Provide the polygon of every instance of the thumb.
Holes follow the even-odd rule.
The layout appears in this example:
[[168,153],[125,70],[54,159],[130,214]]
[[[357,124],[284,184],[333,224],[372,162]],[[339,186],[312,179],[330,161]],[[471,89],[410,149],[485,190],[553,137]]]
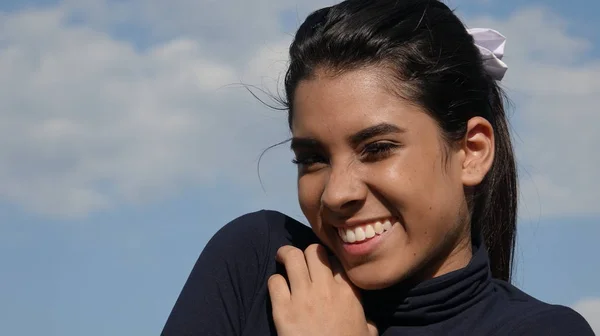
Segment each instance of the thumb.
[[378,330],[376,326],[372,321],[368,320],[367,322],[368,334],[370,336],[378,336],[379,334]]
[[334,256],[330,256],[329,259],[333,276],[336,281],[341,282],[347,282],[348,280],[346,277],[345,271],[339,260]]
[[355,293],[355,294],[360,299],[360,293],[356,287],[351,281],[348,277],[340,261],[336,257],[330,258],[330,262],[334,279],[339,283],[341,283],[351,287]]

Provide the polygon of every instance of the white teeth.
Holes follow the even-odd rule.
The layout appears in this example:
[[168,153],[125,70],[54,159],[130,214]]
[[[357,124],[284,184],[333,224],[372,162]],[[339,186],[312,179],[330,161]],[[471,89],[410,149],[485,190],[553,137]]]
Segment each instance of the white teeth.
[[338,233],[340,237],[341,237],[344,242],[348,242],[347,239],[346,234],[344,229],[338,228]]
[[388,231],[391,227],[392,226],[390,221],[388,220],[387,220],[382,224],[384,231]]
[[381,221],[380,223],[379,221],[375,223],[374,230],[376,234],[380,234],[384,232],[384,231]]
[[354,243],[356,240],[355,232],[352,230],[347,230],[346,233],[347,242],[350,243]]
[[365,232],[362,227],[359,227],[354,230],[354,232],[356,237],[356,241],[362,241],[366,239]]
[[376,222],[372,224],[365,225],[353,228],[345,229],[339,228],[338,233],[343,242],[348,243],[360,242],[368,239],[372,238],[377,235],[381,235],[382,233],[391,229],[392,225],[391,220],[387,220],[383,222]]
[[365,230],[365,234],[366,238],[370,238],[374,237],[376,233],[372,225],[367,225]]

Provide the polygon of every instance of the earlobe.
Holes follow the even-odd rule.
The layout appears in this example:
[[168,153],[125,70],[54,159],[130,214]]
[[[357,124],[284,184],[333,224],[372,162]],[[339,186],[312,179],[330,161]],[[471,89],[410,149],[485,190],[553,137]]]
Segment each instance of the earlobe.
[[478,185],[486,176],[492,165],[494,157],[494,131],[492,126],[489,121],[481,117],[474,117],[469,120],[467,124],[467,129],[463,143],[463,150],[465,154],[462,169],[462,178],[464,186],[471,187]]

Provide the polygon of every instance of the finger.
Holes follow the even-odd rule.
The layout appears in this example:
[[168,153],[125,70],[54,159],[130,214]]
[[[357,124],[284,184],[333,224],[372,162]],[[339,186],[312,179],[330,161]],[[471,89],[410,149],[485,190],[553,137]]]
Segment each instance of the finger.
[[317,244],[313,244],[308,246],[304,253],[312,283],[322,283],[333,280],[333,274],[327,253],[325,249],[322,245]]
[[281,305],[290,300],[291,296],[289,287],[286,280],[281,274],[275,274],[268,278],[268,289],[271,300],[273,307],[281,306]]
[[290,285],[290,289],[292,294],[306,290],[309,286],[311,282],[309,272],[304,253],[298,248],[288,245],[280,248],[277,252],[277,261],[284,265]]
[[376,326],[372,321],[368,320],[367,323],[368,332],[369,336],[378,336],[379,334],[378,330]]

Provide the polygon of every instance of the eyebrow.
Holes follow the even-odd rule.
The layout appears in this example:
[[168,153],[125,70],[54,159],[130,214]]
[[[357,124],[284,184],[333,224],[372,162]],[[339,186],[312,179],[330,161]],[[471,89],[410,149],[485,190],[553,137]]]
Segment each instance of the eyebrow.
[[357,146],[361,143],[369,139],[377,136],[381,136],[391,134],[400,133],[404,133],[406,130],[392,124],[386,123],[381,123],[376,125],[366,128],[350,136],[348,140],[353,146]]
[[[348,142],[355,147],[367,140],[374,137],[397,133],[404,133],[405,129],[399,127],[392,124],[386,123],[385,122],[364,129],[348,137]],[[295,151],[299,149],[309,149],[322,147],[319,141],[313,138],[305,138],[295,137],[291,139],[290,148]]]
[[296,151],[300,149],[309,149],[321,147],[319,141],[313,138],[303,138],[295,137],[291,139],[291,141],[290,148],[294,151]]

